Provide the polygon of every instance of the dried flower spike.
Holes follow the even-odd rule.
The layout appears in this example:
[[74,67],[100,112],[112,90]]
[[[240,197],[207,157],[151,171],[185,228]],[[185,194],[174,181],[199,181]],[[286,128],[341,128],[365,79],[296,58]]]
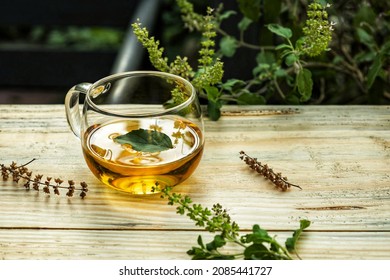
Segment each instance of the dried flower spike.
[[55,185],[51,183],[52,177],[46,177],[46,181],[42,182],[43,175],[39,174],[35,175],[32,179],[32,172],[28,170],[26,166],[36,159],[34,159],[29,162],[23,165],[19,166],[14,162],[9,166],[7,168],[4,164],[0,164],[1,171],[1,175],[4,181],[8,180],[11,177],[14,182],[19,183],[20,179],[24,181],[23,186],[28,190],[32,184],[33,190],[39,191],[41,185],[44,193],[49,194],[52,187],[54,194],[58,195],[60,194],[59,189],[68,189],[68,192],[65,194],[69,197],[73,196],[75,190],[80,191],[80,197],[83,198],[86,196],[86,192],[88,192],[88,188],[85,182],[80,182],[80,188],[76,188],[73,180],[68,181],[69,187],[60,185],[64,182],[59,178],[54,179]]
[[267,164],[263,164],[256,159],[249,156],[243,151],[241,151],[240,154],[240,158],[253,170],[262,175],[267,179],[273,183],[276,187],[283,191],[285,191],[291,187],[295,187],[301,189],[302,189],[300,186],[290,183],[287,181],[287,177],[282,177],[282,173],[275,173],[272,168],[270,168]]

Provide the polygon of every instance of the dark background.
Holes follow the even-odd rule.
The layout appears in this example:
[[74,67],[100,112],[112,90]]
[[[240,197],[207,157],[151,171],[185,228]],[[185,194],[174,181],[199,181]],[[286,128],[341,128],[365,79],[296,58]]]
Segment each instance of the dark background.
[[[146,1],[114,0],[110,1],[96,0],[72,0],[62,1],[40,0],[14,0],[1,2],[0,29],[0,103],[63,103],[65,92],[73,85],[82,82],[93,82],[112,73],[114,63],[139,5]],[[146,69],[151,67],[147,63],[147,59],[143,57],[141,62],[133,63],[129,60],[129,65],[138,69]],[[111,42],[105,43],[104,36],[109,37],[111,31],[117,38],[117,42]],[[158,26],[162,19],[153,15],[153,26]],[[150,17],[147,12],[144,17]]]
[[[63,103],[64,97],[69,88],[78,83],[96,81],[103,77],[117,72],[133,70],[154,70],[149,62],[147,54],[136,40],[129,25],[139,18],[143,26],[147,27],[151,34],[161,41],[165,55],[172,59],[178,55],[187,56],[192,64],[196,63],[200,34],[192,33],[185,29],[175,0],[66,0],[53,1],[49,0],[14,0],[0,3],[0,32],[0,104],[15,103]],[[245,51],[242,55],[238,54],[235,62],[226,61],[227,68],[236,73],[252,73],[248,64],[254,61],[245,61]],[[221,1],[191,0],[196,11],[204,15],[207,6],[217,6]],[[224,4],[226,9],[237,8],[236,1],[228,1]],[[119,69],[115,65],[121,60],[126,66]],[[242,62],[242,69],[238,69],[237,60]],[[108,40],[112,36],[117,37],[115,42]],[[133,41],[129,47],[126,43],[129,39]],[[154,8],[146,7],[148,1]],[[124,55],[120,52],[129,51]],[[225,27],[230,27],[228,21]],[[228,70],[224,75],[229,76]]]

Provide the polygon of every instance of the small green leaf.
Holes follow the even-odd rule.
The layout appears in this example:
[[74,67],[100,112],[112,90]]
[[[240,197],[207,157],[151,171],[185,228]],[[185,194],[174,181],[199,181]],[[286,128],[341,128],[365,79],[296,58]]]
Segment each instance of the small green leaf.
[[275,75],[275,76],[279,78],[284,77],[288,76],[287,75],[287,71],[286,70],[282,68],[278,68],[277,70],[276,68]]
[[[344,60],[345,59],[341,56],[340,55],[336,55],[332,61],[333,64],[341,64]],[[356,60],[356,57],[355,58]]]
[[198,245],[203,249],[205,248],[205,246],[203,242],[202,237],[203,236],[199,235],[197,241]]
[[278,24],[268,24],[267,27],[270,31],[282,37],[287,39],[292,37],[292,33],[291,29],[284,27]]
[[238,27],[240,31],[245,31],[253,22],[252,20],[246,17],[243,17],[241,21],[238,23]]
[[217,87],[213,87],[209,86],[211,87],[205,87],[206,93],[207,91],[208,107],[207,105],[208,116],[210,119],[215,121],[219,119],[221,114],[220,109],[222,107],[222,103],[220,99],[219,100],[220,93]]
[[271,240],[271,238],[266,230],[261,228],[258,224],[254,224],[252,228],[253,235],[257,238],[259,238],[263,240]]
[[301,96],[300,101],[304,102],[310,99],[310,98],[312,94],[313,82],[311,77],[312,77],[311,71],[303,67],[298,73],[297,78],[297,82],[298,90]]
[[363,25],[361,24],[363,23],[372,27],[375,25],[375,21],[377,20],[377,15],[371,6],[366,4],[367,5],[358,5],[360,6],[359,10],[356,11],[353,20],[353,25],[356,29]]
[[249,92],[245,92],[238,97],[237,102],[238,105],[264,105],[266,102],[263,96],[254,94]]
[[301,235],[304,230],[310,226],[311,222],[308,220],[301,220],[300,223],[300,228],[294,231],[293,236],[287,239],[285,243],[286,247],[289,252],[294,252],[296,249],[296,244]]
[[256,62],[259,64],[270,64],[270,65],[276,62],[276,60],[275,56],[272,52],[268,52],[262,51],[258,53],[256,57]]
[[212,251],[222,247],[226,244],[226,240],[222,237],[219,235],[215,235],[213,241],[209,243],[206,244],[206,248],[208,251]]
[[264,21],[265,23],[269,23],[274,22],[280,19],[280,17],[283,12],[284,8],[282,4],[282,2],[285,0],[262,0],[263,4],[263,11],[267,11],[264,14]]
[[299,97],[294,94],[290,94],[286,96],[286,100],[285,98],[287,104],[294,105],[299,105],[300,103]]
[[270,257],[269,250],[262,244],[253,244],[249,246],[244,250],[244,258],[247,260],[251,260],[258,259],[256,260],[263,259],[273,259],[271,258]]
[[237,12],[233,10],[229,10],[224,12],[220,15],[219,14],[219,18],[221,21],[228,18],[233,15],[237,14]]
[[295,49],[300,50],[302,50],[304,47],[305,41],[304,37],[301,37],[300,39],[299,37],[295,43]]
[[238,45],[237,41],[234,37],[228,36],[226,36],[222,38],[220,42],[220,49],[223,55],[227,57],[231,57],[234,56],[235,53]]
[[286,49],[293,50],[293,47],[291,45],[285,44],[280,44],[279,46],[278,44],[275,48],[275,50],[276,50]]
[[219,99],[220,93],[217,87],[211,86],[207,86],[209,87],[204,87],[205,90],[207,94],[207,99],[215,102],[216,101]]
[[226,243],[226,240],[220,235],[216,235],[214,238],[214,242],[216,247],[219,248],[223,247]]
[[239,8],[243,15],[248,18],[254,21],[257,21],[261,14],[261,5],[262,0],[238,0]]
[[121,144],[130,144],[134,150],[142,152],[159,152],[167,150],[173,148],[172,142],[169,136],[163,133],[153,130],[137,129],[139,130],[133,130],[123,135],[117,136],[119,137],[114,138],[114,141]]
[[206,252],[202,249],[204,248],[192,247],[192,249],[188,250],[187,253],[188,255],[193,256],[192,259],[193,260],[202,260],[207,259],[209,258],[211,254],[207,252]]
[[221,113],[220,109],[222,106],[222,104],[220,100],[215,101],[211,100],[208,100],[208,104],[207,109],[209,119],[215,121],[219,119],[221,115]]
[[367,76],[367,85],[368,89],[370,89],[374,82],[383,64],[382,60],[382,56],[378,55],[374,60],[374,61],[369,70]]
[[245,81],[237,79],[230,79],[221,85],[221,87],[222,89],[230,92],[234,90],[235,88],[244,86],[246,85]]
[[289,55],[293,53],[293,51],[286,49],[285,49],[281,52],[280,57],[283,58],[284,58]]
[[249,243],[260,244],[264,242],[268,242],[272,241],[272,238],[271,238],[266,230],[260,228],[259,225],[255,224],[256,225],[253,225],[252,231],[253,233],[243,236],[242,241],[245,243]]
[[290,54],[286,56],[285,61],[287,66],[292,66],[299,58],[296,54],[292,53],[290,53]]
[[370,62],[374,60],[377,56],[377,52],[371,51],[365,52],[367,51],[363,51],[354,56],[354,60],[358,63],[360,64],[361,63]]
[[382,46],[380,50],[380,53],[381,55],[390,56],[390,41],[386,41],[388,42],[385,42]]
[[270,64],[262,63],[259,64],[254,68],[252,70],[253,75],[256,76],[260,74],[261,73],[266,72],[270,70],[271,66]]
[[373,47],[375,44],[375,42],[373,36],[371,35],[363,29],[361,28],[357,28],[356,30],[359,41],[369,47]]

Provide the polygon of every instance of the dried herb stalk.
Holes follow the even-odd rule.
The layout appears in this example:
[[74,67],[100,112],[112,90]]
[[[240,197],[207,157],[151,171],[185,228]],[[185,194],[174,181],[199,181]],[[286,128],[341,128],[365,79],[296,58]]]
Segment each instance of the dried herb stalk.
[[67,189],[66,195],[69,197],[73,197],[75,191],[80,191],[80,197],[84,199],[88,190],[88,185],[84,182],[80,182],[80,187],[76,187],[74,180],[68,180],[68,186],[62,185],[64,181],[59,178],[46,177],[46,180],[43,179],[43,175],[39,174],[33,176],[33,174],[26,166],[36,159],[34,159],[29,162],[23,165],[19,166],[14,162],[10,165],[8,167],[3,164],[0,164],[1,171],[1,175],[4,181],[8,180],[10,177],[16,183],[23,181],[23,186],[28,190],[32,188],[38,192],[41,188],[45,194],[50,194],[52,190],[52,192],[57,195],[61,195],[59,189]]
[[299,186],[291,183],[287,181],[287,177],[283,177],[281,173],[275,173],[272,168],[270,168],[267,164],[263,164],[256,159],[258,158],[253,158],[249,156],[243,151],[241,151],[240,154],[240,158],[253,170],[262,175],[267,179],[273,183],[277,188],[283,191],[285,191],[291,187],[295,187],[301,189],[303,189]]

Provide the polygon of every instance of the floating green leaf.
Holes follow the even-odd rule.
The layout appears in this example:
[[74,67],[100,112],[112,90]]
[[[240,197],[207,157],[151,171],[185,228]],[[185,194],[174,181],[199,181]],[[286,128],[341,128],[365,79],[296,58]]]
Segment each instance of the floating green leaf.
[[167,150],[173,148],[172,142],[169,136],[163,133],[153,130],[137,129],[139,130],[133,130],[127,133],[128,134],[121,135],[115,138],[114,141],[121,144],[130,144],[134,150],[142,152],[159,152]]

